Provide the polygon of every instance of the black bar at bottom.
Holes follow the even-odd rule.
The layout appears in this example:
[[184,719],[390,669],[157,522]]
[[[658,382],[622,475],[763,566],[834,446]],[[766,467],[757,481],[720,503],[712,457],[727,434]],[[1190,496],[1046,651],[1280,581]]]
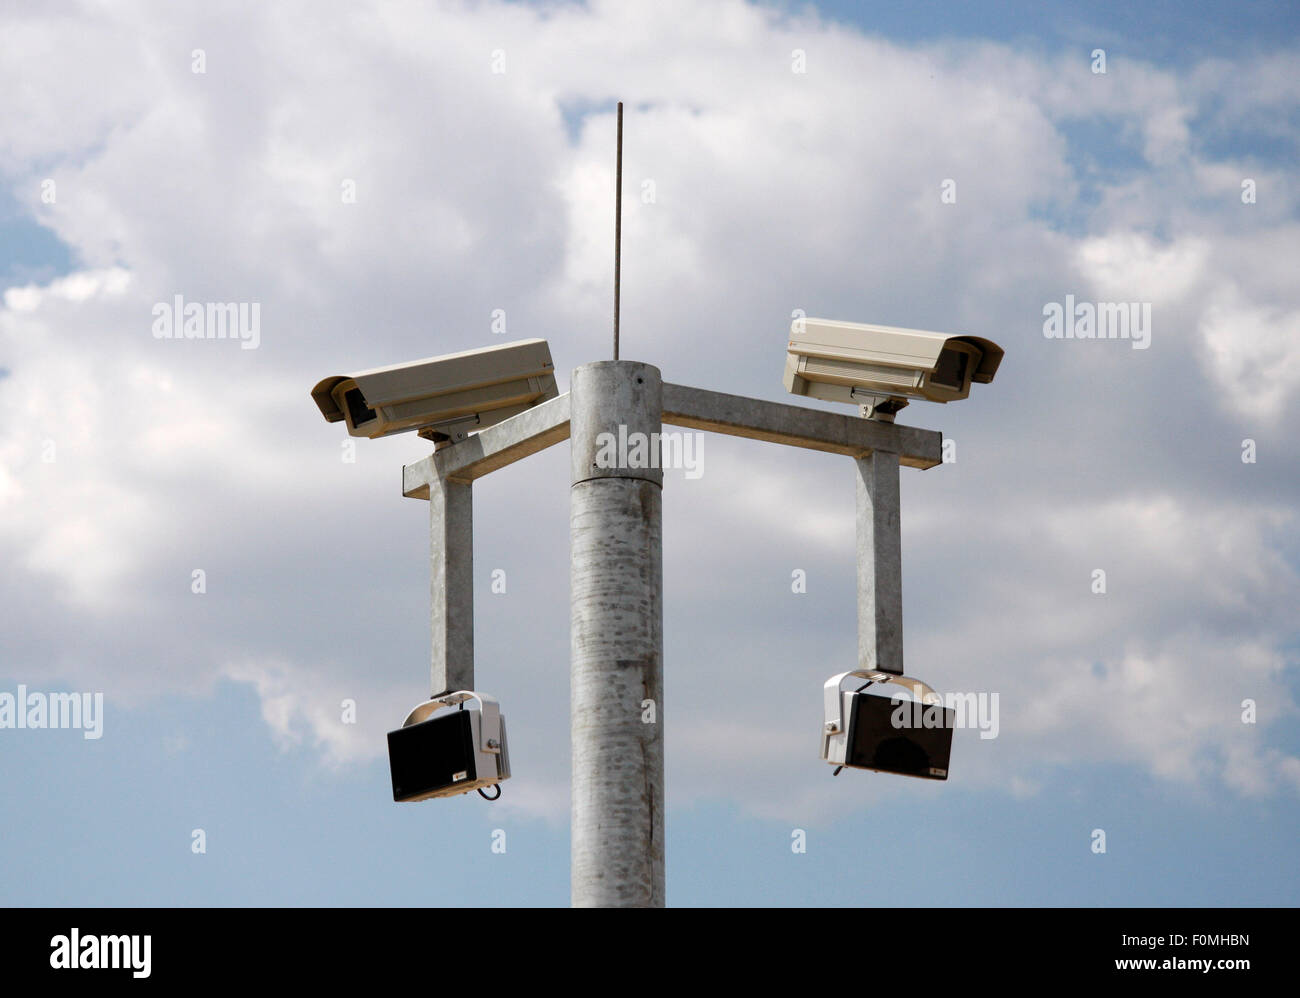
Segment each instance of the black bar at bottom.
[[[864,974],[875,984],[929,984],[939,994],[962,982],[983,986],[1020,982],[1112,982],[1131,979],[1149,986],[1167,978],[1181,986],[1194,978],[1229,987],[1291,972],[1296,962],[1287,909],[930,909],[925,908],[729,914],[725,930],[715,918],[683,934],[697,916],[692,911],[658,916],[687,922],[654,928],[669,933],[626,968],[627,980],[643,980],[661,970],[669,981],[698,972],[747,977],[773,958],[790,964],[797,974],[834,979],[851,964],[854,979]],[[0,961],[8,981],[38,979],[95,987],[112,979],[117,987],[246,982],[338,985],[352,978],[369,987],[396,985],[433,986],[433,977],[455,970],[464,985],[476,989],[508,986],[497,974],[502,962],[535,968],[556,981],[608,973],[628,959],[627,928],[617,917],[574,914],[584,933],[581,957],[569,948],[573,937],[549,915],[543,927],[531,913],[477,909],[10,909],[0,939]]]

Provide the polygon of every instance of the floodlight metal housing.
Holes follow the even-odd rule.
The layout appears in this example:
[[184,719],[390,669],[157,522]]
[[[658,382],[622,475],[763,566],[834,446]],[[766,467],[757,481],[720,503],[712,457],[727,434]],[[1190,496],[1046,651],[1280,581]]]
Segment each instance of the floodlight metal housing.
[[[494,697],[472,691],[457,691],[421,703],[409,713],[401,728],[387,734],[394,801],[411,802],[463,794],[500,783],[509,778],[510,770],[504,718]],[[453,706],[459,707],[434,718],[436,711]],[[464,709],[465,703],[477,700],[477,708]]]
[[439,442],[461,439],[469,433],[490,426],[558,395],[549,346],[544,339],[529,339],[322,379],[311,394],[327,422],[346,421],[350,436],[373,438],[416,429],[420,436]]
[[989,339],[883,326],[807,318],[792,321],[783,384],[791,393],[830,401],[871,406],[886,399],[894,403],[886,412],[902,408],[910,397],[944,403],[967,398],[972,383],[991,383],[1003,356],[1003,350]]
[[[830,764],[929,779],[946,780],[948,776],[955,711],[945,706],[937,693],[920,680],[895,674],[869,671],[851,671],[832,676],[824,685],[825,716],[821,737],[821,758]],[[899,684],[912,690],[915,700],[889,698],[858,691],[842,691],[843,680],[851,676],[868,679],[872,682]],[[907,724],[897,723],[901,714]]]

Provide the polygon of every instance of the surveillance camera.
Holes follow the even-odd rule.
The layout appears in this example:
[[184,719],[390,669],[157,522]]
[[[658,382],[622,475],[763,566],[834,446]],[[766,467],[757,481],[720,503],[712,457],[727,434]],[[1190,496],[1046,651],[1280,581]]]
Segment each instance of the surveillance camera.
[[[881,672],[853,671],[832,676],[824,685],[825,716],[821,738],[821,758],[830,764],[929,779],[946,780],[948,775],[955,711],[945,706],[936,692],[924,683],[910,677]],[[893,683],[911,688],[916,700],[883,697],[862,691],[842,691],[843,680],[851,676],[867,679],[868,683]]]
[[905,406],[909,397],[944,403],[967,398],[972,383],[991,383],[1004,351],[990,340],[972,336],[952,336],[943,333],[809,318],[792,322],[784,380],[785,387],[793,394],[868,407],[864,415],[888,415]]
[[[425,701],[410,711],[401,728],[387,734],[394,801],[409,802],[463,794],[502,782],[510,777],[509,761],[504,718],[494,697],[472,691],[457,691]],[[444,707],[458,708],[436,717],[432,716]],[[465,709],[466,702],[478,701],[477,708]]]
[[531,339],[322,379],[311,393],[326,421],[345,420],[351,436],[374,438],[415,429],[423,437],[439,442],[462,439],[466,434],[500,422],[558,394],[548,343],[542,339]]

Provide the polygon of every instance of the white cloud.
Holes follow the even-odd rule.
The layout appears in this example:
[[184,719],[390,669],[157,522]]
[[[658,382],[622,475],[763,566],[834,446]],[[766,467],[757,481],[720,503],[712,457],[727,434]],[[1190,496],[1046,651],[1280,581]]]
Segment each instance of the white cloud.
[[1123,232],[1081,240],[1077,252],[1078,264],[1083,274],[1100,297],[1107,301],[1159,301],[1162,305],[1178,303],[1202,280],[1210,254],[1209,241],[1192,236],[1174,245],[1162,247],[1141,232]]
[[[613,99],[626,97],[623,355],[658,362],[668,380],[778,399],[783,336],[792,310],[992,335],[1009,351],[998,382],[957,407],[907,409],[903,419],[959,435],[961,461],[904,484],[909,616],[909,659],[926,679],[1003,690],[1004,735],[967,755],[969,777],[1024,796],[1054,783],[1032,760],[1123,763],[1177,784],[1215,780],[1247,795],[1297,787],[1295,759],[1243,742],[1214,690],[1225,656],[1241,682],[1293,712],[1281,682],[1296,587],[1285,500],[1262,506],[1236,466],[1221,472],[1135,459],[1104,428],[1151,433],[1151,405],[1197,446],[1211,388],[1232,414],[1278,434],[1300,398],[1290,193],[1282,170],[1254,169],[1266,198],[1247,217],[1237,194],[1240,165],[1203,154],[1188,127],[1237,72],[1232,113],[1272,125],[1297,98],[1286,57],[1262,67],[1203,66],[1184,76],[1136,62],[1101,80],[1082,63],[979,42],[905,46],[737,3],[665,5],[342,7],[332,19],[255,6],[223,20],[174,7],[97,11],[70,37],[58,15],[25,14],[15,36],[34,54],[1,67],[0,145],[15,192],[83,261],[74,275],[6,291],[0,317],[0,555],[12,569],[1,593],[25,620],[13,659],[33,674],[80,670],[134,696],[234,679],[257,690],[269,729],[337,764],[383,754],[382,731],[426,692],[424,506],[396,495],[398,467],[426,452],[420,440],[358,441],[356,465],[341,462],[338,429],[321,423],[306,394],[322,374],[489,343],[492,309],[507,309],[510,337],[549,336],[560,369],[606,355],[611,303]],[[668,681],[669,779],[681,801],[720,793],[763,815],[821,814],[856,805],[808,754],[817,720],[795,713],[853,649],[852,478],[846,461],[708,439],[704,480],[671,482],[669,545],[691,560],[669,574],[670,591],[690,595]],[[540,585],[482,613],[482,671],[534,753],[510,805],[562,817],[566,704],[565,594]],[[528,535],[543,506],[563,500],[563,460],[536,459],[477,489],[480,542],[518,578],[564,578],[563,510],[546,538]],[[1159,302],[1155,339],[1177,330],[1203,349],[1126,359],[1042,340],[1040,308],[1082,279],[1098,297]],[[262,345],[154,340],[149,308],[179,293],[192,300],[260,302]],[[1098,202],[1082,202],[1067,129],[1087,117],[1137,136],[1147,165],[1102,184]],[[524,663],[509,641],[542,619],[562,622]],[[1116,588],[1103,604],[1086,595],[1087,571],[1104,562]],[[335,721],[343,696],[368,704],[356,729]],[[810,571],[807,597],[789,593],[792,567]],[[193,568],[209,570],[209,593],[188,593]],[[43,177],[59,182],[54,205],[37,202]],[[193,47],[206,49],[208,73],[189,71]],[[791,49],[806,50],[808,73],[791,73]],[[81,612],[79,634],[46,622]],[[939,200],[946,178],[957,180],[957,204]],[[507,73],[491,73],[493,50],[505,51]],[[571,142],[565,116],[587,109]],[[719,725],[716,703],[739,712]]]
[[375,757],[375,743],[382,746],[385,732],[400,725],[401,718],[392,719],[401,708],[390,691],[368,690],[369,696],[357,697],[359,682],[338,677],[323,676],[316,670],[285,661],[237,661],[226,664],[221,671],[222,678],[250,684],[259,696],[262,716],[281,750],[304,746],[318,750],[323,761],[334,767]]
[[1209,305],[1201,321],[1200,331],[1204,339],[1206,365],[1226,405],[1248,419],[1276,422],[1300,391],[1300,309],[1256,304],[1244,300],[1235,287],[1227,287]]

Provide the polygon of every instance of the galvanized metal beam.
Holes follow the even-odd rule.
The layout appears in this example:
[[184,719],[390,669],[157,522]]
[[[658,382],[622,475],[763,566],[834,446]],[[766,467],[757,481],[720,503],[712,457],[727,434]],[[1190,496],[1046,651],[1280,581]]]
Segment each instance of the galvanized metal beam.
[[903,639],[899,473],[899,454],[877,449],[869,456],[856,459],[857,501],[857,524],[856,528],[859,636],[859,668],[903,675]]
[[565,393],[476,433],[457,443],[446,446],[418,462],[403,467],[403,496],[427,500],[429,484],[439,477],[456,482],[467,483],[563,441],[569,437],[569,394]]
[[474,638],[472,488],[470,484],[435,479],[428,490],[430,525],[431,628],[432,639],[431,696],[462,690],[474,690]]
[[567,439],[569,431],[568,395],[563,395],[510,418],[460,442],[441,449],[421,461],[403,468],[403,495],[430,501],[431,632],[432,636],[431,679],[432,695],[474,688],[473,538],[472,480]]
[[668,383],[663,384],[663,423],[856,457],[865,456],[878,449],[896,453],[903,465],[926,470],[941,463],[942,436],[940,432],[716,392]]

